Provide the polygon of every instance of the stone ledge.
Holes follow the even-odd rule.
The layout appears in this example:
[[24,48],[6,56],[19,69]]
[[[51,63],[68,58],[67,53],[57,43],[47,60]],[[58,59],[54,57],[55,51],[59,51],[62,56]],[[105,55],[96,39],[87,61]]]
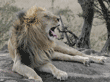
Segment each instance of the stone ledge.
[[[53,64],[58,68],[62,70],[67,72],[69,76],[69,77],[66,81],[61,81],[63,82],[110,82],[110,57],[107,58],[109,59],[107,59],[105,64],[103,65],[99,64],[91,63],[90,67],[87,67],[80,63],[75,62],[71,62],[57,61],[53,61]],[[1,53],[0,56],[0,82],[35,82],[32,80],[30,80],[18,74],[11,71],[12,65],[13,63],[8,53]],[[41,77],[43,80],[43,82],[62,82],[59,80],[58,80],[55,78],[50,74],[46,73],[38,72],[38,73]]]

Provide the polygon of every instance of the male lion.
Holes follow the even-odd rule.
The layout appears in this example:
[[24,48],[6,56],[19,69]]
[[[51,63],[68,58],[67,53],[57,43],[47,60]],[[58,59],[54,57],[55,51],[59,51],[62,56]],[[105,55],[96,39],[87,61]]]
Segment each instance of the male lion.
[[38,7],[34,6],[26,12],[23,12],[19,13],[18,18],[14,23],[12,30],[11,37],[10,36],[8,47],[10,55],[11,56],[13,61],[14,61],[13,68],[12,70],[20,74],[29,78],[30,79],[35,79],[35,81],[40,82],[42,82],[42,80],[40,76],[34,71],[34,68],[36,68],[41,71],[45,72],[52,73],[54,77],[58,78],[56,79],[64,80],[68,78],[68,74],[65,72],[58,69],[52,64],[51,59],[56,59],[70,61],[77,61],[83,63],[83,64],[88,66],[91,60],[97,63],[103,63],[104,59],[106,59],[105,57],[101,56],[92,56],[82,53],[75,49],[68,46],[67,45],[54,39],[56,37],[56,33],[55,35],[54,30],[61,24],[59,23],[60,19],[58,17],[52,14],[41,8],[36,8]]

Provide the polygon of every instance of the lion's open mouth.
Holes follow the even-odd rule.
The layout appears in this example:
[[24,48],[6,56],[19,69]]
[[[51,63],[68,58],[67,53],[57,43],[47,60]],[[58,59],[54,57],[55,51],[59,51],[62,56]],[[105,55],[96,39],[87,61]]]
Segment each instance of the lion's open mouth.
[[59,26],[61,25],[56,25],[58,26],[52,27],[49,31],[49,33],[50,37],[54,37],[58,38],[54,31],[55,31],[55,29]]

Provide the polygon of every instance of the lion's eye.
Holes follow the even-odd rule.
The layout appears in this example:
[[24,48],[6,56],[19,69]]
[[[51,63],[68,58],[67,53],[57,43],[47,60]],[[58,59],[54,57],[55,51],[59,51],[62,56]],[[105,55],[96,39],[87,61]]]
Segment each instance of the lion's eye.
[[49,18],[49,15],[45,15],[43,16]]

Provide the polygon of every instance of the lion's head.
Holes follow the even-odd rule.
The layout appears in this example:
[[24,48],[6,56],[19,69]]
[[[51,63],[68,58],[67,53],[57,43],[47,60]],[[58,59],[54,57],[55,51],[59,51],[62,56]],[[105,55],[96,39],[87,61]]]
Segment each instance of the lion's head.
[[32,25],[39,26],[39,24],[42,28],[41,29],[45,30],[46,34],[51,41],[52,39],[53,41],[54,37],[57,37],[55,33],[54,32],[55,29],[58,25],[59,27],[59,18],[53,14],[49,12],[42,8],[38,8],[35,6],[33,7],[26,12],[26,14],[25,19],[27,19],[23,21],[27,24],[28,24],[28,23]]
[[45,60],[46,61],[50,61],[48,59],[48,56],[51,56],[50,53],[51,55],[50,50],[52,53],[53,49],[52,48],[54,44],[54,41],[53,41],[55,37],[57,37],[55,33],[54,32],[55,28],[59,26],[59,18],[51,13],[42,8],[38,8],[35,6],[33,7],[26,12],[22,12],[18,14],[18,18],[14,24],[14,26],[13,33],[16,38],[16,42],[15,46],[16,46],[19,52],[21,51],[31,54],[32,57],[33,53],[35,58],[33,60],[33,57],[31,58],[33,62],[41,62],[39,63],[38,63],[39,65],[42,61],[43,64]]
[[19,16],[20,20],[20,26],[21,24],[23,28],[24,26],[25,33],[28,33],[32,35],[29,37],[37,38],[36,40],[38,41],[35,41],[39,43],[37,43],[39,48],[42,47],[42,49],[45,49],[45,46],[47,50],[47,45],[49,48],[50,44],[51,43],[52,43],[55,37],[56,37],[58,36],[54,33],[55,29],[56,28],[60,25],[59,22],[59,18],[51,13],[42,8],[38,8],[35,6],[33,6],[33,7],[23,14],[24,13],[20,14],[22,13],[19,14],[23,16]]

